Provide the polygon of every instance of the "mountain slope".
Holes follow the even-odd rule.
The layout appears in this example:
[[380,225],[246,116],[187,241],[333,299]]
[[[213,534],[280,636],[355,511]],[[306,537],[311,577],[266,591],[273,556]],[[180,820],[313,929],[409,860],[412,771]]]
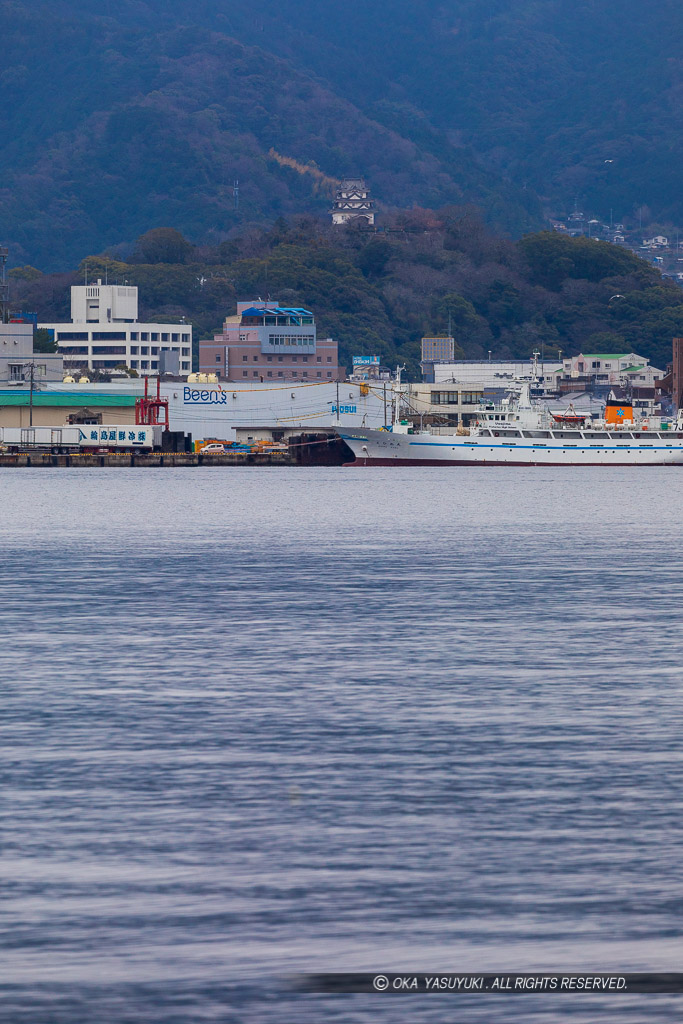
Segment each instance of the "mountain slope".
[[[678,167],[683,156],[683,59],[677,43],[683,33],[683,6],[671,0],[624,0],[609,6],[594,0],[390,0],[305,3],[301,0],[132,0],[37,0],[25,6],[5,0],[0,9],[5,64],[0,74],[0,235],[16,249],[16,261],[57,267],[85,250],[126,241],[155,224],[172,223],[200,243],[230,231],[236,224],[327,208],[328,198],[319,179],[303,170],[312,160],[327,177],[363,172],[377,197],[390,207],[470,201],[480,204],[493,225],[516,235],[541,223],[539,197],[547,212],[567,210],[575,199],[602,219],[629,220],[635,208],[646,207],[644,221],[683,223]],[[231,184],[240,180],[241,209],[233,214]],[[270,156],[272,150],[295,163],[289,167]]]
[[[330,204],[330,187],[320,187],[321,175],[307,173],[311,162],[332,178],[362,170],[384,203],[409,206],[424,200],[436,204],[472,199],[498,212],[498,221],[519,229],[532,221],[527,211],[534,203],[521,195],[513,197],[495,174],[483,170],[468,151],[451,147],[427,128],[414,142],[392,126],[384,126],[335,93],[310,72],[295,69],[286,59],[196,26],[151,31],[141,24],[134,29],[93,14],[74,23],[65,15],[56,18],[45,12],[59,45],[38,35],[47,56],[43,66],[17,89],[17,104],[8,108],[1,162],[0,222],[17,262],[34,262],[47,269],[66,265],[78,253],[129,240],[154,225],[172,223],[198,242],[222,238],[235,224],[310,210],[324,212]],[[16,49],[32,25],[24,10],[13,20]],[[240,209],[234,212],[232,182],[240,181]],[[80,55],[67,65],[64,51]],[[14,68],[15,85],[22,74]]]

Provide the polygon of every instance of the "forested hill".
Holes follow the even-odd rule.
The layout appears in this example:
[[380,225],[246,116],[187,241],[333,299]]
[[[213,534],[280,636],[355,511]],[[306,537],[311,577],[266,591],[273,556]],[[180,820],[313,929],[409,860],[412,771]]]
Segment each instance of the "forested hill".
[[[622,0],[616,5],[587,0],[446,0],[345,0],[344,5],[328,0],[249,0],[34,0],[29,4],[0,2],[3,63],[0,73],[0,241],[11,244],[17,260],[51,268],[65,267],[84,251],[131,240],[150,227],[172,223],[198,244],[218,240],[249,223],[328,208],[330,181],[348,173],[364,173],[379,201],[397,208],[477,202],[492,225],[515,236],[542,224],[541,210],[561,212],[578,196],[582,206],[603,219],[628,220],[637,206],[656,221],[683,224],[683,203],[678,170],[682,162],[683,6],[676,0]],[[233,212],[232,180],[240,180],[240,210]]]
[[419,379],[420,337],[446,334],[450,323],[461,358],[526,357],[536,348],[549,357],[594,351],[641,353],[663,370],[671,358],[671,337],[683,334],[683,291],[628,250],[586,238],[572,239],[550,231],[528,236],[515,243],[489,233],[474,210],[451,207],[437,212],[418,210],[392,216],[382,237],[354,228],[323,227],[312,217],[277,222],[268,229],[253,230],[215,247],[193,247],[174,229],[157,229],[140,237],[126,262],[106,256],[91,256],[70,274],[44,275],[29,267],[11,270],[12,299],[18,308],[35,309],[44,323],[69,319],[69,284],[83,282],[86,264],[90,281],[95,275],[139,285],[142,319],[157,321],[188,319],[194,323],[195,338],[212,336],[239,300],[270,296],[285,304],[313,309],[320,333],[339,340],[341,361],[349,368],[352,355],[380,355],[385,364],[405,363],[411,379]]
[[[159,224],[172,223],[197,242],[219,241],[238,225],[271,220],[280,213],[327,212],[337,179],[347,173],[364,173],[378,199],[390,206],[477,201],[497,226],[515,233],[539,222],[535,200],[478,163],[469,150],[453,145],[421,117],[409,124],[383,123],[309,68],[275,53],[269,32],[244,33],[258,43],[238,41],[215,26],[228,27],[225,16],[201,19],[198,11],[168,2],[157,19],[150,3],[44,4],[2,6],[4,56],[12,62],[1,74],[5,101],[0,107],[0,240],[11,246],[15,262],[30,262],[44,269],[64,268],[83,252],[126,241]],[[233,209],[233,180],[239,180],[239,211]]]

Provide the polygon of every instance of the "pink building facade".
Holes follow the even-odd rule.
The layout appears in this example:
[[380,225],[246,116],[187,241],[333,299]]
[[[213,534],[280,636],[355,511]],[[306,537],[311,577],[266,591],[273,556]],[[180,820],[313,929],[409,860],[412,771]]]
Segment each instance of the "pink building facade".
[[199,341],[199,371],[206,373],[215,373],[226,381],[266,381],[271,379],[325,381],[345,379],[345,372],[338,364],[337,344],[332,338],[318,339],[313,313],[303,308],[281,307],[276,301],[238,302],[236,315],[225,318],[222,333],[215,335],[213,340]]

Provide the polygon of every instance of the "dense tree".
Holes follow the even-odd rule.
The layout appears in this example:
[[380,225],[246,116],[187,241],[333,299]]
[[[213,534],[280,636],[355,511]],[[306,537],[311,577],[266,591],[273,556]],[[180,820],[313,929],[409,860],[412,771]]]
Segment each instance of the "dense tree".
[[491,351],[493,358],[527,357],[533,352],[634,351],[648,357],[662,370],[671,359],[671,337],[683,334],[683,291],[633,254],[607,244],[544,233],[528,236],[515,243],[491,234],[468,208],[421,211],[386,216],[387,231],[377,234],[363,230],[339,230],[310,219],[297,219],[262,229],[254,227],[227,242],[192,250],[188,263],[127,263],[102,255],[88,257],[72,275],[44,275],[37,278],[11,277],[13,303],[36,310],[45,322],[67,319],[69,285],[83,280],[84,274],[137,284],[140,290],[140,314],[144,319],[178,321],[182,315],[194,324],[195,338],[212,336],[239,299],[271,298],[315,311],[319,333],[338,339],[342,363],[350,367],[352,355],[379,355],[385,364],[405,363],[412,379],[419,377],[420,338],[453,332],[458,357],[481,358]]
[[173,228],[163,227],[149,230],[137,239],[131,261],[135,263],[156,264],[184,264],[192,250],[192,245],[183,236],[180,232]]

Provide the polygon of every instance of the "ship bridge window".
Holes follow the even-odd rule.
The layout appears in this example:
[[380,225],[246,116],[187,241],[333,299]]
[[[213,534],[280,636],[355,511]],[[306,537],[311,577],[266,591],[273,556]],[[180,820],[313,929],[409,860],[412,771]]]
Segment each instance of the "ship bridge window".
[[551,436],[550,431],[542,430],[526,430],[522,432],[522,436],[529,438],[550,438]]
[[509,429],[500,429],[498,430],[494,430],[494,436],[509,437],[522,437],[521,431],[517,430]]

